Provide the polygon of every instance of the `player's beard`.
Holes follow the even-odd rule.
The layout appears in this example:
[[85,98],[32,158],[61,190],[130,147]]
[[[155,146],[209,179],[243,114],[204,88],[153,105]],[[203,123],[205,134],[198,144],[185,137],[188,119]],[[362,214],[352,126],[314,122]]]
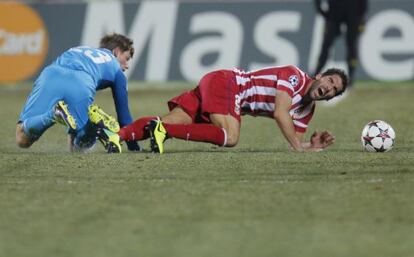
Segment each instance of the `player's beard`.
[[313,81],[309,89],[303,97],[302,100],[302,104],[306,106],[307,105],[311,103],[311,102],[317,100],[313,98],[312,98],[311,94],[315,89],[316,91],[320,83],[320,82],[316,80],[314,81]]

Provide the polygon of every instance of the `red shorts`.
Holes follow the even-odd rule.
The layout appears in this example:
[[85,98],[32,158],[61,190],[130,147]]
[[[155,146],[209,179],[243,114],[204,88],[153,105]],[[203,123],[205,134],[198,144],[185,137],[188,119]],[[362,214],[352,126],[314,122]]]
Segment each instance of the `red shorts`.
[[170,110],[174,109],[176,106],[180,106],[188,114],[189,114],[195,123],[205,122],[210,123],[210,119],[209,114],[213,113],[226,115],[230,114],[240,122],[240,113],[238,109],[236,111],[236,96],[238,95],[239,89],[236,83],[233,72],[229,70],[219,70],[204,75],[196,88],[171,99],[168,104]]

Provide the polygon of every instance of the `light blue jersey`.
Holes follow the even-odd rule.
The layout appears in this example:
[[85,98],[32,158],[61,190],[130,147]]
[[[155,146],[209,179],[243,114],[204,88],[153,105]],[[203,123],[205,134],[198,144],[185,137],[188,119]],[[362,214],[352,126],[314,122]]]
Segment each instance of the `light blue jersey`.
[[127,85],[127,81],[125,76],[116,57],[107,49],[81,46],[72,48],[66,51],[61,55],[50,65],[43,70],[36,81],[19,117],[19,122],[22,122],[25,133],[36,138],[40,137],[45,130],[54,124],[52,111],[58,101],[64,100],[67,105],[70,112],[74,117],[76,121],[77,129],[76,134],[83,134],[88,120],[88,107],[93,103],[96,91],[110,87],[112,91],[118,119],[121,127],[130,124],[132,121],[128,106]]
[[53,64],[73,70],[79,70],[88,73],[93,81],[93,84],[88,84],[85,86],[90,86],[92,90],[100,90],[108,87],[112,88],[114,100],[119,121],[121,127],[126,125],[132,122],[132,118],[130,115],[128,107],[127,88],[127,83],[126,78],[115,56],[107,49],[99,48],[99,49],[82,46],[72,48],[62,54]]

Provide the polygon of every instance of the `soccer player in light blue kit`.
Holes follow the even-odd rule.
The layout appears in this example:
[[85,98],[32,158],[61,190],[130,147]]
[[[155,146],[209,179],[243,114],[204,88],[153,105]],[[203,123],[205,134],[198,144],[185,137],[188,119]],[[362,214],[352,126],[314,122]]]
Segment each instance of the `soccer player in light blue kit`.
[[[72,48],[66,51],[51,64],[45,68],[37,79],[20,115],[16,131],[16,144],[22,148],[27,148],[37,141],[46,130],[57,122],[68,125],[71,150],[82,150],[91,147],[96,141],[97,136],[109,152],[121,152],[119,138],[116,133],[119,128],[130,124],[132,120],[128,105],[127,80],[123,72],[127,69],[129,60],[133,57],[134,51],[132,40],[120,34],[113,34],[102,37],[99,48],[94,48],[83,46]],[[97,90],[111,88],[117,114],[118,121],[106,114],[97,106],[91,106]],[[140,146],[134,142],[126,142],[130,151],[140,151]]]

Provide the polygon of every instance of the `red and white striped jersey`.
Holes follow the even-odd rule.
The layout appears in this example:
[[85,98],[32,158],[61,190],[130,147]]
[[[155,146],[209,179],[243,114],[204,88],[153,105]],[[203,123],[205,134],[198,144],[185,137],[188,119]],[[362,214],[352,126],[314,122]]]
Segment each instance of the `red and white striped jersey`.
[[292,105],[290,109],[290,114],[292,118],[296,131],[301,132],[305,132],[316,108],[314,102],[306,106],[303,106],[301,100],[308,88],[311,84],[312,80],[308,75],[295,66],[289,65],[287,66],[280,66],[272,67],[251,71],[245,71],[235,68],[233,70],[237,84],[240,88],[238,98],[240,109],[240,115],[246,115],[272,117],[275,109],[275,98],[278,91],[286,91],[292,99]]

